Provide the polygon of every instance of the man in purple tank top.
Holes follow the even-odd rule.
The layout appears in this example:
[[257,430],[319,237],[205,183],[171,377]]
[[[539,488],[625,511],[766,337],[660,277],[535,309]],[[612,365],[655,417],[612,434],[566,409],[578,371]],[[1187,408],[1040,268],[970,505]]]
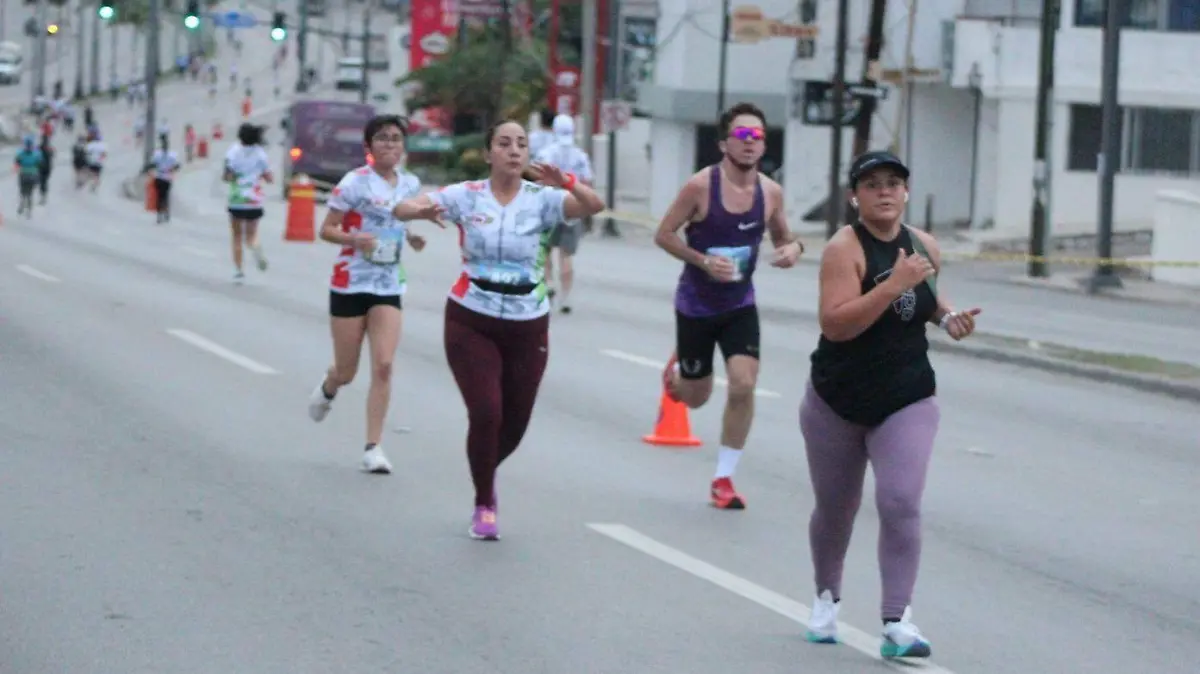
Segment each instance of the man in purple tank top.
[[[758,173],[758,164],[765,151],[766,123],[764,112],[750,103],[739,103],[721,115],[718,126],[722,160],[716,165],[702,169],[687,181],[660,223],[655,239],[657,245],[685,264],[675,295],[676,349],[663,373],[667,395],[695,409],[705,404],[712,394],[714,349],[720,346],[728,379],[728,393],[716,473],[711,485],[712,505],[724,509],[744,509],[745,503],[731,481],[751,427],[759,365],[760,330],[752,279],[764,233],[768,231],[775,251],[772,267],[793,267],[804,248],[787,226],[781,185]],[[685,240],[677,234],[684,227]]]

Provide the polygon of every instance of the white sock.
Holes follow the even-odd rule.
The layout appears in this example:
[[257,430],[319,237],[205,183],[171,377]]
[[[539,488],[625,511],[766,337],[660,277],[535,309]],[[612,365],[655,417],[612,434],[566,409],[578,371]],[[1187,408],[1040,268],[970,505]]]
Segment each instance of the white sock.
[[736,470],[737,464],[742,454],[742,450],[722,446],[719,450],[716,474],[714,479],[719,479],[733,476]]

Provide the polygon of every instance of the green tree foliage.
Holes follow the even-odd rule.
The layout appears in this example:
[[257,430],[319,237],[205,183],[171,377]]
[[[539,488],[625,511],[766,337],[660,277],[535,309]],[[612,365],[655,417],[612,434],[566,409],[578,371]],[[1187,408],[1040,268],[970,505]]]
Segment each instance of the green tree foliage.
[[[416,90],[409,102],[411,110],[432,106],[444,107],[462,113],[474,113],[485,117],[485,124],[499,117],[523,119],[535,108],[541,107],[549,89],[544,46],[537,43],[522,45],[517,42],[511,55],[505,56],[502,40],[493,35],[473,36],[462,48],[455,48],[441,59],[398,80],[397,85],[416,84]],[[498,87],[502,80],[504,84],[502,95]]]

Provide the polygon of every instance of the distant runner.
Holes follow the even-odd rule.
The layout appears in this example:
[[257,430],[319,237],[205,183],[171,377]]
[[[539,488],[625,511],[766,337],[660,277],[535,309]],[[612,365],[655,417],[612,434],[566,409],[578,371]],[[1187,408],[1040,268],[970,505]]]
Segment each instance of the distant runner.
[[[573,259],[583,234],[583,222],[580,218],[557,224],[551,235],[548,244],[550,249],[546,261],[546,274],[550,298],[564,314],[571,313],[570,295],[574,276]],[[587,153],[575,144],[575,123],[569,115],[559,115],[553,119],[553,142],[534,156],[534,162],[553,165],[563,172],[573,174],[584,184],[591,186],[594,178],[591,161]],[[558,267],[560,283],[556,285],[554,272],[555,266],[554,251],[558,252]]]
[[18,214],[24,214],[27,218],[31,218],[33,203],[33,193],[38,185],[44,160],[43,155],[36,145],[36,139],[31,135],[26,135],[23,140],[22,148],[17,153],[14,159],[14,166],[18,176],[20,200]]
[[266,271],[268,264],[258,238],[258,224],[264,214],[263,208],[265,200],[262,183],[273,183],[273,175],[269,168],[269,159],[266,151],[262,146],[262,127],[243,123],[237,133],[238,140],[226,153],[224,178],[230,185],[228,201],[232,238],[232,257],[235,268],[234,282],[240,284],[244,282],[243,259],[243,240],[254,256],[260,271]]

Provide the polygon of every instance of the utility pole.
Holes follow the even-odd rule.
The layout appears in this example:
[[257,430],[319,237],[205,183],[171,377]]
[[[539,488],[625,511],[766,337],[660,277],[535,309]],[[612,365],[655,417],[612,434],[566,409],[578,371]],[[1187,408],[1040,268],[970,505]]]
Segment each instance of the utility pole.
[[[862,86],[874,88],[879,67],[879,61],[883,43],[884,22],[887,0],[872,0],[863,70]],[[869,96],[860,100],[861,112],[856,122],[855,135],[852,154],[856,157],[869,149],[872,121],[877,104],[877,98]],[[916,0],[912,0],[912,8],[910,12],[915,11]]]
[[76,8],[77,54],[77,65],[75,77],[75,84],[73,98],[78,99],[83,98],[85,94],[84,80],[85,62],[85,23],[84,19],[85,13],[84,3],[80,0]]
[[[1108,0],[1102,55],[1102,139],[1098,170],[1099,176],[1099,200],[1097,250],[1097,257],[1107,261],[1113,256],[1113,210],[1115,177],[1121,157],[1121,110],[1118,105],[1119,57],[1121,22],[1126,4],[1124,0]],[[1095,293],[1104,288],[1120,287],[1122,284],[1111,262],[1101,262],[1097,266],[1089,284],[1090,291]]]
[[511,0],[501,0],[502,42],[502,57],[499,64],[497,82],[497,92],[495,101],[496,111],[494,122],[499,121],[505,117],[504,100],[506,85],[506,68],[513,52],[513,36]]
[[45,94],[46,56],[47,21],[47,0],[37,0],[35,13],[37,25],[34,53],[36,68],[33,79],[34,90],[32,98],[36,98]]
[[[298,0],[299,6],[300,23],[297,38],[297,51],[298,77],[295,89],[296,93],[305,93],[308,88],[306,68],[306,53],[309,13],[308,0]],[[343,42],[343,51],[345,48],[345,42]],[[348,37],[348,24],[346,33]]]
[[835,55],[835,69],[832,88],[833,92],[831,130],[832,129],[829,184],[829,194],[826,212],[827,220],[826,236],[831,239],[840,227],[845,197],[841,188],[842,121],[845,113],[845,79],[848,20],[848,0],[838,0],[838,8]]
[[161,0],[149,0],[148,23],[146,42],[146,53],[145,76],[147,96],[144,131],[143,166],[150,164],[154,153],[157,136],[156,111],[156,87],[158,74],[159,42],[161,27],[159,12]]
[[91,18],[92,34],[91,47],[90,70],[90,95],[98,95],[101,89],[99,64],[100,60],[100,48],[101,20],[96,12],[91,12]]
[[362,24],[361,47],[362,64],[360,85],[359,89],[360,93],[360,103],[364,104],[368,101],[369,85],[370,57],[370,33],[371,7],[370,0],[366,1],[363,6],[362,13]]
[[1048,273],[1045,263],[1041,258],[1045,255],[1050,214],[1051,179],[1052,173],[1048,156],[1053,115],[1054,63],[1056,39],[1061,8],[1060,0],[1045,0],[1040,24],[1039,73],[1038,80],[1033,178],[1034,200],[1032,210],[1029,249],[1030,259],[1027,272],[1030,277],[1046,277]]
[[719,43],[718,80],[717,89],[717,110],[714,119],[719,119],[724,113],[726,105],[727,73],[727,56],[729,40],[731,4],[730,0],[722,0],[722,22],[721,35]]
[[[606,97],[611,101],[617,101],[620,96],[620,77],[622,57],[624,52],[620,29],[621,19],[620,3],[616,0],[608,0],[609,18],[608,32],[609,46],[607,65]],[[616,208],[616,190],[617,134],[615,128],[610,128],[608,133],[606,171],[606,199],[609,209]],[[620,232],[611,216],[605,220],[603,231],[605,236],[620,237]]]
[[584,134],[583,133],[584,149],[590,158],[593,154],[594,148],[596,76],[597,56],[597,36],[598,14],[597,0],[583,0],[582,25],[582,70],[580,100],[581,113],[583,118]]

